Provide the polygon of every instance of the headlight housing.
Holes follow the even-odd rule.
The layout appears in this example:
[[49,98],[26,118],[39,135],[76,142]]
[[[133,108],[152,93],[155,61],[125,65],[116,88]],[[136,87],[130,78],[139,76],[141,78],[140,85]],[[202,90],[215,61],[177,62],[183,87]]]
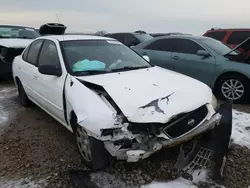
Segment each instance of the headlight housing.
[[212,94],[212,99],[211,104],[214,109],[216,109],[217,105],[218,105],[216,97],[215,98],[214,94]]

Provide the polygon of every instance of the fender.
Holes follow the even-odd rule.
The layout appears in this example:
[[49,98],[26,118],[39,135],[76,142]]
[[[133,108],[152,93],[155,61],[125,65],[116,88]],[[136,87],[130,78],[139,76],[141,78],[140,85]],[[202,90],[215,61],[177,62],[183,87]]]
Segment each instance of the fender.
[[[72,76],[68,75],[66,79],[65,84],[65,97],[67,105],[67,118],[69,122],[70,114],[73,110],[77,117],[77,124],[85,128],[89,135],[94,137],[100,140],[101,134],[102,129],[114,128],[116,113],[116,111],[108,106],[98,94],[92,90],[83,85],[82,83]],[[72,111],[69,109],[72,108]]]

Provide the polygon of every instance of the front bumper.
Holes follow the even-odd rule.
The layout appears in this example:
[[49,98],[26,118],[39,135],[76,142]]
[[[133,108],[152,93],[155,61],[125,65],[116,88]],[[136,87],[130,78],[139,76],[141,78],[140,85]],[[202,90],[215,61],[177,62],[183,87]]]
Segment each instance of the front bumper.
[[142,159],[144,159],[157,152],[163,149],[164,148],[169,148],[174,146],[179,145],[195,138],[213,129],[218,125],[220,124],[222,118],[223,120],[227,114],[223,113],[223,108],[226,108],[223,106],[216,110],[216,112],[198,126],[196,128],[189,132],[181,136],[176,138],[170,139],[164,138],[166,139],[160,138],[160,139],[156,137],[154,140],[149,143],[147,148],[143,147],[133,147],[129,149],[119,149],[111,143],[113,142],[106,142],[105,145],[106,148],[112,156],[116,157],[121,160],[125,160],[128,162],[136,162]]
[[151,151],[135,150],[130,150],[126,152],[127,158],[127,162],[136,162],[142,159],[144,159],[157,152],[164,148],[169,148],[183,143],[193,139],[193,138],[214,128],[219,122],[221,118],[221,115],[217,113],[211,118],[211,119],[205,122],[196,129],[191,132],[190,133],[175,139],[165,140],[161,142],[155,142],[155,143]]

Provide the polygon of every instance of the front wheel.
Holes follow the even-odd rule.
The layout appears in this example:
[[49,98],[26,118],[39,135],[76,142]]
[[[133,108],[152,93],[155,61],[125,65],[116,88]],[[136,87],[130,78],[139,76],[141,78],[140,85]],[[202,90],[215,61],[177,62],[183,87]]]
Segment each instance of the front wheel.
[[246,101],[250,93],[249,90],[249,80],[246,78],[242,76],[238,75],[225,75],[227,76],[223,76],[218,82],[217,87],[217,93],[220,95],[218,96],[224,100],[232,100],[236,103],[241,103]]
[[110,155],[105,148],[103,142],[93,137],[89,136],[84,128],[80,126],[78,126],[75,132],[75,136],[78,149],[84,163],[90,168],[96,170],[103,168],[109,165],[110,163]]

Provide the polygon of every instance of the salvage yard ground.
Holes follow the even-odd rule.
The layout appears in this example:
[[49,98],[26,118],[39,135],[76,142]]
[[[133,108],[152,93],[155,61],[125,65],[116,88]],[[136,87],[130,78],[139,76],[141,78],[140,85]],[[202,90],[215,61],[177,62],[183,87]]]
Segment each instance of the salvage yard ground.
[[[86,169],[79,156],[72,134],[48,115],[36,106],[26,109],[20,106],[17,96],[17,92],[11,82],[2,82],[0,85],[0,188],[18,188],[63,187],[67,188],[73,186],[69,178],[68,171],[78,169]],[[195,177],[193,182],[180,178],[173,170],[173,166],[178,149],[169,151],[165,151],[151,157],[139,163],[134,164],[122,162],[116,162],[110,167],[103,172],[92,173],[90,177],[104,187],[110,188],[115,187],[125,188],[132,187],[150,188],[199,187],[210,187],[216,184],[206,183],[200,183],[200,181],[205,181],[206,172],[202,171],[201,175]],[[248,188],[250,182],[250,105],[235,105],[233,113],[233,147],[229,154],[225,169],[225,177],[223,181],[217,183],[228,188]]]

